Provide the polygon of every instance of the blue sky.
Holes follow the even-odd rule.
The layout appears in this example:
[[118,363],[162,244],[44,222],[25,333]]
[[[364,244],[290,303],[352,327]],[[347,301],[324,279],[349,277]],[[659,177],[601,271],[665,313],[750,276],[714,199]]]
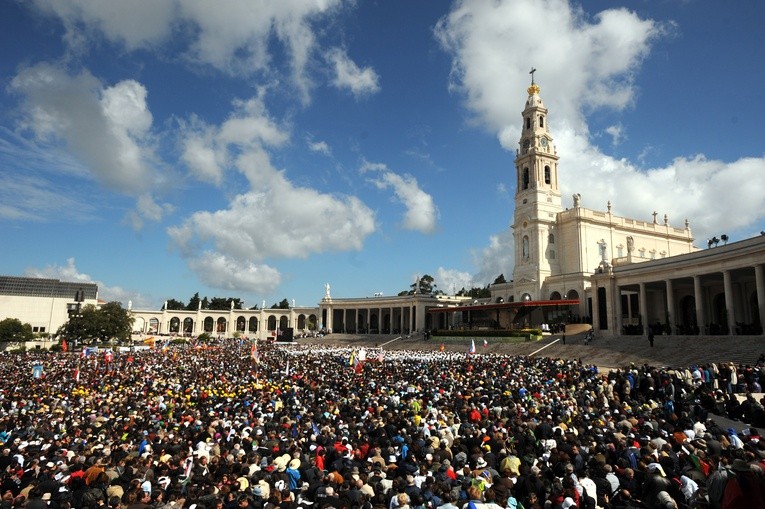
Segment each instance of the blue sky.
[[513,161],[531,66],[535,67],[559,156],[564,206],[577,191],[585,207],[603,210],[610,199],[615,214],[649,220],[654,209],[679,228],[687,217],[700,248],[710,236],[727,233],[734,242],[765,230],[764,151],[765,83],[765,7],[752,0],[732,3],[686,0],[568,2],[563,0],[469,1],[203,1],[91,2],[83,0],[0,2],[0,232],[3,238],[2,273],[99,282],[101,298],[156,309],[168,297],[186,301],[192,294],[242,297],[248,306],[288,299],[300,305],[315,306],[329,281],[333,297],[389,296],[407,288],[417,275],[431,274],[444,292],[488,284],[499,274],[512,275]]

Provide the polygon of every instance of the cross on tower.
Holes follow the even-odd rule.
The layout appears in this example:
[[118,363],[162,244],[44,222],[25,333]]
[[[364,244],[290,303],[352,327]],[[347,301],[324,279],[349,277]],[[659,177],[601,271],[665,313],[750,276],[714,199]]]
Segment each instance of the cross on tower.
[[531,84],[533,85],[535,84],[534,79],[534,74],[536,71],[536,69],[532,67],[530,73],[528,74],[531,74]]

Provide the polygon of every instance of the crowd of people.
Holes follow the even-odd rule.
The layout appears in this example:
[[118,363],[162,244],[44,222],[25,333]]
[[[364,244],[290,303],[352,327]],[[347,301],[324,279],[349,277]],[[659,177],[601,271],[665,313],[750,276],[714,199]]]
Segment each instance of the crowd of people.
[[[0,354],[1,508],[243,508],[485,509],[662,508],[705,506],[724,509],[765,507],[765,444],[756,427],[727,428],[716,423],[713,413],[754,420],[762,417],[762,403],[749,394],[741,404],[732,392],[729,367],[708,366],[673,369],[634,365],[606,373],[575,360],[430,351],[357,351],[331,346],[259,345],[235,341],[206,348],[176,345],[142,351],[95,353],[83,358],[75,352]],[[763,375],[760,367],[749,367],[751,379]]]

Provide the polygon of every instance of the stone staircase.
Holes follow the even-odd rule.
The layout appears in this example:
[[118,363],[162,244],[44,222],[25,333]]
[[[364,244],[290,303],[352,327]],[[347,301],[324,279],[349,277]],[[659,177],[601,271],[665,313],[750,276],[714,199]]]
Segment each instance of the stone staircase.
[[[532,355],[559,358],[574,358],[605,368],[616,368],[626,366],[632,363],[672,367],[685,367],[694,364],[714,362],[733,362],[737,364],[755,364],[759,356],[765,352],[765,336],[656,336],[653,349],[643,336],[623,336],[608,339],[596,337],[589,345],[584,345],[584,336],[591,326],[582,324],[568,325],[566,333],[567,345],[560,343],[561,335],[544,336],[540,341],[513,343],[488,338],[488,345],[484,348],[482,337],[476,340],[477,353],[496,353],[516,355]],[[384,348],[390,350],[405,349],[438,350],[442,342],[436,337],[429,341],[423,341],[421,336],[393,341],[399,335],[368,335],[332,334],[324,338],[299,340],[300,343],[363,346],[374,346],[386,344]],[[463,340],[444,342],[444,348],[448,351],[468,352],[470,337]]]

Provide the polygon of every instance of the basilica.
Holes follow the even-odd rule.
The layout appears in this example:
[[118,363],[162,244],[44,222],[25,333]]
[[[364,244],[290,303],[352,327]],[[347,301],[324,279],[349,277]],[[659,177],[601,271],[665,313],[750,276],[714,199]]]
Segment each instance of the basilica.
[[[406,334],[429,331],[513,329],[574,322],[591,323],[596,334],[606,336],[662,334],[683,335],[761,335],[765,309],[765,234],[722,245],[708,244],[705,249],[696,248],[688,219],[678,225],[654,212],[651,219],[634,219],[613,214],[610,200],[604,210],[586,208],[581,194],[573,194],[573,207],[564,209],[558,174],[559,162],[565,165],[565,155],[557,152],[548,111],[542,100],[539,85],[532,81],[520,120],[522,128],[514,163],[516,193],[511,227],[514,240],[514,266],[511,280],[490,285],[491,298],[476,300],[462,296],[415,293],[411,295],[338,298],[331,296],[329,283],[317,307],[293,307],[286,309],[153,311],[132,309],[137,333],[195,336],[203,332],[224,336],[240,335],[262,338],[298,335],[323,331],[358,334]],[[4,277],[0,279],[0,309],[23,314],[22,319],[43,331],[56,331],[67,315],[67,308],[78,303],[49,290],[50,281],[33,282],[26,278]],[[91,288],[89,298],[96,299],[96,290]]]

